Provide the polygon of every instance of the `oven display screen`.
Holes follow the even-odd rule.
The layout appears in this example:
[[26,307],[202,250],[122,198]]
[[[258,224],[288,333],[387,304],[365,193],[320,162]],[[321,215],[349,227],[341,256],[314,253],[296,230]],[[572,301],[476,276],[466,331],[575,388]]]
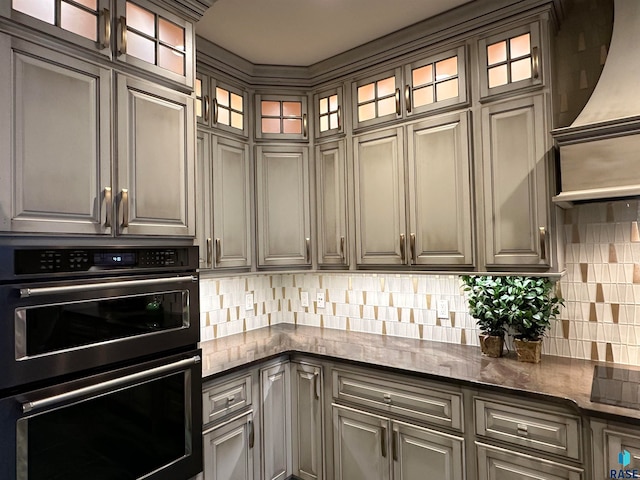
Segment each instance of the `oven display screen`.
[[132,252],[96,252],[94,255],[93,262],[95,266],[136,266],[136,254]]

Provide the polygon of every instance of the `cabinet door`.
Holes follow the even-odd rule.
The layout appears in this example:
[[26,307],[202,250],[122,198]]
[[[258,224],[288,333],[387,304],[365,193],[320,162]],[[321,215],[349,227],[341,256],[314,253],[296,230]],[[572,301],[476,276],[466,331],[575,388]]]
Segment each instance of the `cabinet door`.
[[195,236],[194,218],[195,188],[194,168],[195,164],[195,128],[193,99],[189,96],[122,75],[118,77],[118,175],[120,191],[118,195],[118,233],[129,235]]
[[318,233],[318,264],[323,265],[348,265],[347,244],[346,172],[345,162],[344,141],[337,141],[316,146],[316,165]]
[[399,422],[393,420],[392,424],[393,434],[392,445],[394,465],[394,478],[405,480],[439,479],[446,480],[465,480],[465,467],[463,454],[464,450],[464,442],[461,438]]
[[257,146],[256,162],[258,250],[259,266],[311,265],[309,189],[308,155],[307,148],[294,146],[287,147]]
[[584,476],[584,470],[529,455],[521,454],[510,450],[494,447],[476,442],[478,463],[478,480],[582,480]]
[[390,458],[391,452],[389,445],[389,421],[385,418],[351,409],[334,405],[333,410],[334,458],[335,480],[390,480]]
[[210,90],[210,81],[209,77],[197,71],[194,87],[194,91],[196,98],[195,109],[197,124],[205,126],[210,126],[210,107],[211,103]]
[[303,480],[323,480],[323,444],[322,421],[322,371],[320,366],[311,365],[303,363],[291,363],[292,377],[292,422],[293,474]]
[[482,129],[484,181],[484,211],[486,264],[490,266],[521,265],[549,266],[549,258],[546,235],[548,230],[547,199],[547,174],[545,112],[543,95],[537,95],[532,97],[493,104],[482,109]]
[[262,406],[261,415],[262,462],[262,479],[267,480],[283,480],[289,477],[292,471],[291,458],[291,408],[289,367],[287,361],[273,367],[262,369],[260,373]]
[[203,437],[204,455],[204,480],[253,480],[253,452],[254,448],[253,413],[251,412],[245,415],[206,432]]
[[3,174],[0,178],[0,230],[16,232],[95,234],[110,234],[112,222],[111,143],[110,111],[111,83],[109,70],[24,42],[0,34],[0,61],[2,65],[0,96],[2,150],[0,160]]
[[468,122],[468,113],[460,113],[408,125],[409,203],[410,232],[409,236],[411,263],[421,265],[469,265],[473,264],[472,245],[472,211]]
[[216,139],[213,156],[213,222],[215,267],[245,267],[251,265],[251,230],[250,221],[251,213],[250,164],[248,144],[218,137]]
[[397,265],[406,264],[405,198],[403,157],[403,132],[400,128],[354,137],[354,158],[356,209],[356,248],[358,264],[365,265],[374,264]]
[[392,70],[359,80],[352,83],[352,116],[354,129],[373,125],[402,118],[402,104],[403,100],[401,96],[402,78],[402,71],[399,67]]
[[[625,478],[627,471],[632,475],[634,471],[640,471],[640,433],[637,428],[627,425],[612,425],[591,419],[592,440],[594,471],[594,478],[598,480],[608,478]],[[635,478],[631,476],[627,478]]]
[[255,112],[255,136],[259,139],[292,140],[308,140],[309,136],[308,127],[307,97],[296,95],[259,95],[255,96],[256,105]]
[[196,166],[197,170],[196,203],[198,207],[196,210],[196,236],[199,247],[199,269],[208,269],[213,268],[213,242],[211,218],[212,213],[211,194],[211,138],[210,134],[206,132],[198,131],[196,142]]

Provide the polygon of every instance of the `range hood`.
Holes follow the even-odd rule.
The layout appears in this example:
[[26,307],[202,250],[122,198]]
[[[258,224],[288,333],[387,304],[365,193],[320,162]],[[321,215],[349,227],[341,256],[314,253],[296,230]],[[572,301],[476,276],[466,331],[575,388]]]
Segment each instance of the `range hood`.
[[559,147],[560,155],[561,193],[553,198],[554,203],[566,208],[578,201],[590,201],[621,198],[640,195],[640,0],[615,0],[613,33],[609,52],[599,80],[587,104],[571,126],[553,130],[552,134]]

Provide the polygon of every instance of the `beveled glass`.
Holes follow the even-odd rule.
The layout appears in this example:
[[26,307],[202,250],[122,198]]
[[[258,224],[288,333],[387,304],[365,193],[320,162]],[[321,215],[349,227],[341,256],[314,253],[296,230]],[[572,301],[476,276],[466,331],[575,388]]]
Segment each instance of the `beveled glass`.
[[515,59],[524,56],[530,55],[531,51],[530,33],[525,34],[517,37],[512,38],[509,40],[510,48],[510,58]]
[[511,81],[515,82],[531,78],[532,74],[531,57],[526,57],[526,58],[512,62],[510,68],[511,66]]
[[158,22],[159,36],[160,41],[176,48],[176,49],[184,51],[185,47],[185,29],[161,17]]
[[358,120],[362,122],[368,120],[375,118],[376,113],[375,108],[375,104],[373,102],[358,106]]
[[242,112],[243,110],[243,97],[234,93],[230,93],[231,104],[231,108],[237,111]]
[[433,93],[433,85],[428,85],[428,86],[413,90],[413,103],[414,107],[418,107],[430,104],[434,102]]
[[442,101],[448,99],[457,97],[459,92],[458,83],[458,78],[453,79],[442,82],[436,83],[436,101]]
[[231,126],[234,128],[242,130],[244,129],[243,120],[243,115],[239,113],[235,112],[231,112]]
[[54,0],[12,0],[12,8],[15,10],[50,24],[55,24],[55,4]]
[[389,95],[393,95],[395,92],[395,77],[390,77],[385,79],[384,79],[377,82],[377,98],[384,97]]
[[387,97],[377,102],[378,112],[378,116],[380,117],[388,115],[395,114],[396,112],[396,102],[394,97]]
[[291,102],[285,101],[282,102],[283,110],[283,116],[288,117],[294,116],[295,117],[302,117],[302,106],[301,102]]
[[230,105],[229,94],[230,92],[222,88],[218,87],[216,87],[216,97],[215,97],[219,105],[229,107]]
[[320,118],[320,131],[323,132],[329,130],[329,117],[326,115],[322,115]]
[[280,118],[262,118],[262,133],[273,133],[277,134],[281,133],[280,126]]
[[433,66],[434,65],[431,64],[412,70],[412,83],[414,87],[418,87],[433,82]]
[[160,45],[159,50],[159,58],[158,65],[163,68],[180,75],[184,75],[185,71],[185,58],[184,54],[176,50]]
[[275,116],[280,117],[280,102],[276,101],[272,101],[262,100],[261,105],[262,116]]
[[155,26],[155,15],[151,12],[127,0],[126,7],[126,12],[127,26],[152,37],[156,37]]
[[61,28],[89,39],[93,41],[97,41],[98,34],[97,29],[97,15],[91,13],[62,1],[61,5],[60,20],[60,26]]
[[328,113],[329,105],[328,99],[326,96],[325,98],[321,98],[319,102],[319,112],[322,116],[322,114],[326,114]]
[[371,84],[364,85],[358,88],[358,103],[362,103],[373,100],[375,97],[375,83],[369,83]]
[[487,46],[487,61],[489,66],[504,62],[507,60],[507,54],[506,41],[503,41]]
[[489,88],[493,88],[499,86],[504,85],[508,83],[507,65],[502,65],[488,69],[488,82]]
[[435,63],[435,74],[436,80],[440,80],[455,76],[458,74],[457,67],[458,62],[457,60],[457,56],[455,56]]
[[302,134],[302,119],[296,119],[284,118],[283,121],[283,133],[288,134]]
[[156,64],[155,46],[155,42],[135,33],[131,31],[127,31],[127,54],[152,64]]
[[229,110],[225,108],[219,107],[218,110],[217,119],[218,123],[225,125],[230,125],[230,112]]
[[329,115],[329,119],[330,129],[335,129],[339,128],[338,121],[338,114],[336,113],[332,113]]
[[337,95],[333,95],[329,97],[329,110],[333,112],[333,111],[337,111],[338,107],[338,97]]

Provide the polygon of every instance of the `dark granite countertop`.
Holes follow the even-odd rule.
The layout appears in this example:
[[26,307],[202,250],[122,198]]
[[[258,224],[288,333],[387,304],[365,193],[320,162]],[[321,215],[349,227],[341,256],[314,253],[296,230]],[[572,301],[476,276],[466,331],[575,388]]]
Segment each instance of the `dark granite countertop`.
[[549,356],[544,356],[540,364],[518,362],[512,354],[502,358],[489,358],[482,355],[478,347],[430,341],[288,324],[280,324],[275,326],[264,328],[200,343],[203,354],[203,378],[209,377],[284,353],[294,353],[319,355],[338,360],[362,363],[370,366],[387,368],[436,380],[450,381],[473,387],[486,387],[563,403],[591,416],[610,417],[622,417],[640,422],[640,410],[591,402],[590,397],[593,374],[595,365],[613,365],[608,363]]

